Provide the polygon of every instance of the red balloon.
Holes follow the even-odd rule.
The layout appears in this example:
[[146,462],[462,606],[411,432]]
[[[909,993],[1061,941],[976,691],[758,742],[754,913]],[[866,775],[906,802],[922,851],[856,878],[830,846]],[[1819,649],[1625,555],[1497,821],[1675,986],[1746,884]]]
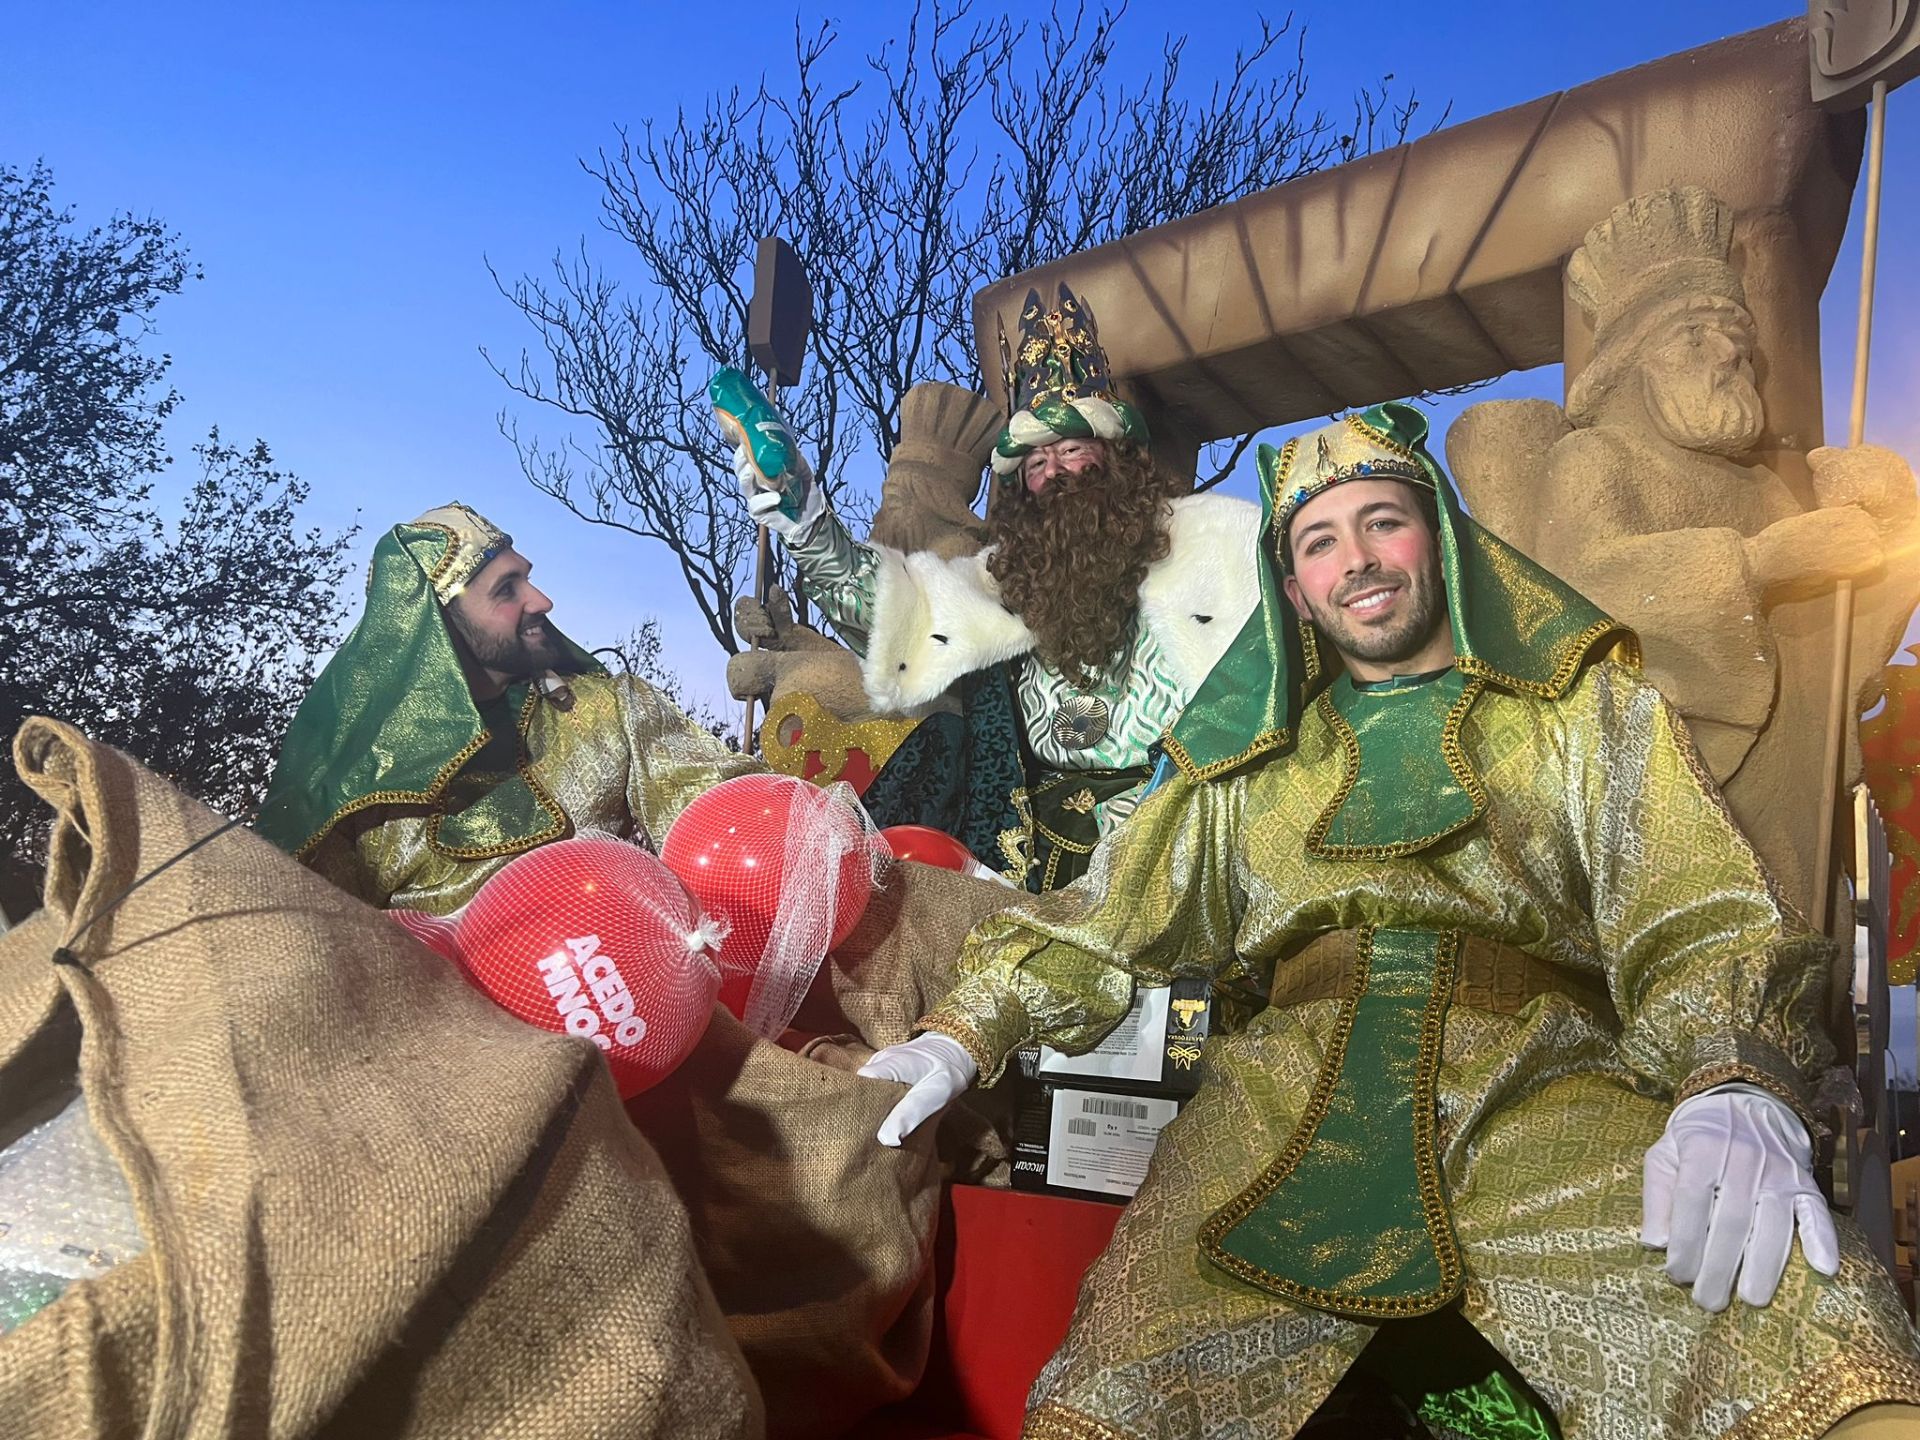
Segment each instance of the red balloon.
[[630,1098],[666,1077],[689,1054],[706,1028],[719,982],[709,929],[694,899],[657,858],[637,846],[611,837],[585,836],[550,844],[518,857],[485,884],[459,917],[457,938],[470,976],[495,1002],[537,1027],[590,1039],[604,1051],[622,1097]]
[[[786,962],[814,966],[855,929],[871,895],[875,848],[859,812],[836,796],[791,776],[755,773],[723,781],[693,800],[671,826],[660,851],[661,859],[716,922],[727,927],[718,958],[722,979],[719,1002],[744,1020],[754,980],[772,940]],[[803,988],[813,969],[795,982]],[[831,892],[831,924],[825,910]]]
[[973,873],[977,866],[977,861],[968,848],[954,837],[933,827],[915,824],[902,824],[888,827],[879,831],[879,835],[888,845],[896,859],[913,861],[964,873]]

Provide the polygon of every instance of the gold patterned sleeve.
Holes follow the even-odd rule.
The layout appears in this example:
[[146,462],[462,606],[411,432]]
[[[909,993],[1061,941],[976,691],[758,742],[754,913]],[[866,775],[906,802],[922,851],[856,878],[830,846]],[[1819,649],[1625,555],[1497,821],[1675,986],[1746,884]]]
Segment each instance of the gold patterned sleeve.
[[1231,963],[1244,896],[1239,848],[1245,777],[1196,784],[1178,776],[1141,803],[1135,814],[1098,847],[1088,873],[1069,887],[1035,897],[989,918],[971,934],[961,950],[957,986],[919,1025],[962,1043],[980,1067],[983,1085],[995,1082],[1015,1049],[1039,1041],[1073,1053],[1091,1048],[1127,1014],[1137,982],[1160,986],[1177,977],[1211,977]]
[[644,680],[626,674],[615,679],[621,714],[630,749],[627,802],[635,822],[657,848],[672,822],[693,798],[725,779],[766,769],[755,757],[731,750],[724,742],[704,730]]
[[1591,668],[1570,700],[1574,714],[1566,742],[1584,836],[1596,934],[1623,1029],[1623,1054],[1633,1068],[1679,1100],[1730,1080],[1758,1084],[1783,1098],[1811,1123],[1809,1088],[1833,1056],[1822,1022],[1832,948],[1786,905],[1750,843],[1740,832],[1696,753],[1682,720],[1656,689],[1605,661]]

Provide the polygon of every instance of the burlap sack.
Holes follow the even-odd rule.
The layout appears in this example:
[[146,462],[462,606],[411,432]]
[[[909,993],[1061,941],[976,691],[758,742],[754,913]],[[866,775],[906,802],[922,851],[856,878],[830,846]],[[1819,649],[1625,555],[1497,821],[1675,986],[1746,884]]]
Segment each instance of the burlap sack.
[[[288,1437],[749,1437],[762,1433],[761,1403],[693,1256],[688,1222],[654,1154],[628,1124],[599,1055],[586,1043],[543,1034],[507,1016],[394,926],[244,831],[227,833],[106,909],[125,886],[216,828],[217,816],[66,726],[31,720],[15,742],[22,775],[58,809],[44,915],[0,938],[0,1125],[23,1099],[78,1071],[94,1125],[127,1174],[149,1250],[94,1281],[83,1282],[0,1341],[0,1436]],[[77,963],[51,963],[63,941]]]
[[985,1118],[959,1107],[896,1150],[878,1145],[875,1131],[904,1088],[854,1075],[875,1048],[907,1039],[913,1022],[947,992],[962,939],[977,920],[1019,897],[1006,887],[917,865],[892,867],[854,934],[835,951],[795,1023],[799,1027],[847,1032],[814,1039],[797,1052],[757,1038],[720,1009],[693,1055],[667,1080],[629,1103],[629,1112],[661,1156],[690,1215],[701,1262],[766,1400],[769,1436],[782,1440],[835,1436],[869,1412],[912,1391],[925,1367],[934,1316],[932,1258],[942,1176],[956,1170],[972,1175],[1004,1164],[1004,1143]]

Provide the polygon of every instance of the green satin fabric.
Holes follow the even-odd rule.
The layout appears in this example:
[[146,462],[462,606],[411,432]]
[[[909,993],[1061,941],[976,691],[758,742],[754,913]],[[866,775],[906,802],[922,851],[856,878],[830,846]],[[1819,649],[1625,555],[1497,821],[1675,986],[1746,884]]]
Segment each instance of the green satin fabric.
[[1367,930],[1361,952],[1360,995],[1343,1003],[1346,1044],[1330,1047],[1315,1091],[1327,1099],[1317,1125],[1310,1112],[1274,1166],[1202,1229],[1208,1256],[1248,1283],[1329,1312],[1363,1318],[1409,1318],[1438,1309],[1458,1295],[1464,1271],[1440,1182],[1434,1137],[1439,1038],[1452,988],[1452,947],[1430,930]]
[[1470,771],[1458,775],[1449,762],[1447,736],[1458,733],[1480,688],[1454,669],[1431,676],[1361,686],[1343,673],[1326,694],[1335,728],[1349,744],[1349,782],[1343,797],[1308,838],[1309,853],[1345,856],[1356,851],[1407,853],[1469,825],[1485,809],[1468,787],[1480,788]]
[[1505,1374],[1497,1371],[1479,1381],[1450,1391],[1427,1396],[1418,1409],[1419,1417],[1431,1426],[1475,1440],[1560,1440],[1561,1433],[1554,1419]]
[[[505,713],[519,717],[515,725],[488,726],[476,707],[429,578],[448,547],[447,531],[435,526],[398,525],[381,537],[374,552],[365,613],[304,698],[285,740],[255,829],[296,857],[311,853],[340,819],[372,804],[442,806],[450,784],[490,741],[501,750],[485,764],[492,774],[486,806],[454,822],[472,847],[530,844],[565,820],[526,785],[519,772],[519,731],[526,725],[524,698]],[[564,655],[558,670],[604,674],[598,662],[555,629]]]
[[[1442,567],[1459,670],[1516,691],[1556,698],[1571,685],[1584,658],[1609,643],[1633,644],[1631,632],[1462,512],[1445,473],[1426,451],[1427,418],[1409,404],[1389,403],[1368,408],[1359,419],[1388,442],[1411,452],[1435,482]],[[1258,755],[1292,749],[1306,705],[1331,680],[1335,657],[1321,654],[1314,633],[1285,596],[1275,555],[1260,567],[1260,603],[1167,735],[1166,751],[1190,779],[1210,779],[1233,772]],[[1277,451],[1264,444],[1259,451],[1263,504],[1262,545],[1273,545]]]

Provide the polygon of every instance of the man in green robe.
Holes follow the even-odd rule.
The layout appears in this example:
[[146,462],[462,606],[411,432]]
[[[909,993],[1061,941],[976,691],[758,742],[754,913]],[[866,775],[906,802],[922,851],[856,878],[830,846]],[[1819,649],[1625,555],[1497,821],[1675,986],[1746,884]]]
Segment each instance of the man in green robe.
[[1145,1183],[1086,1280],[1066,1343],[1035,1384],[1027,1434],[1076,1440],[1164,1440],[1301,1434],[1344,1377],[1371,1374],[1398,1395],[1405,1431],[1476,1437],[1783,1437],[1917,1433],[1920,1343],[1861,1233],[1829,1212],[1810,1175],[1811,1090],[1832,1057],[1821,1023],[1830,947],[1790,912],[1726,811],[1671,706],[1632,671],[1632,636],[1458,510],[1413,408],[1386,404],[1260,455],[1266,506],[1262,603],[1168,737],[1174,773],[1101,850],[1084,882],[988,919],[962,950],[959,984],[908,1043],[880,1053],[864,1072],[913,1084],[881,1135],[892,1140],[1026,1043],[1084,1050],[1126,1012],[1137,986],[1205,976],[1223,1008],[1247,995],[1257,1015],[1207,1041],[1204,1088],[1164,1132]]
[[364,616],[306,695],[289,732],[257,825],[264,836],[367,903],[444,914],[459,907],[514,856],[577,833],[603,833],[656,844],[688,801],[722,779],[761,768],[752,758],[731,752],[636,676],[612,676],[551,623],[550,605],[508,535],[466,506],[452,503],[390,530],[376,545]]

